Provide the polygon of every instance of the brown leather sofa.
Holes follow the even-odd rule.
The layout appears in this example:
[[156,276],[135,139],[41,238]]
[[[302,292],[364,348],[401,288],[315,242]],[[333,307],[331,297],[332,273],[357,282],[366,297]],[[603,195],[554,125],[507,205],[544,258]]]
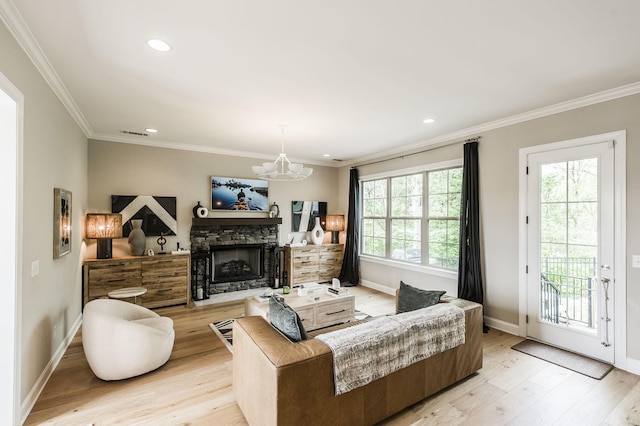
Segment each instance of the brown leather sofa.
[[[464,344],[409,366],[359,388],[338,396],[334,394],[333,359],[331,349],[319,340],[313,338],[297,343],[290,341],[261,317],[240,318],[234,323],[233,346],[233,387],[237,402],[250,425],[369,425],[374,424],[447,387],[470,375],[482,367],[482,334],[483,314],[481,305],[460,299],[449,299],[447,303],[453,303],[465,310],[466,331]],[[327,332],[335,328],[321,330]]]

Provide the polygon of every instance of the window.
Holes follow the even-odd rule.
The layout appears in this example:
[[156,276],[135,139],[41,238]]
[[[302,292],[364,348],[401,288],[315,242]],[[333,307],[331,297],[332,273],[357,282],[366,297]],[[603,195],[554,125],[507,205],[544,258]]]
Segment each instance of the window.
[[457,269],[459,254],[459,224],[461,201],[462,168],[457,168],[428,173],[429,184],[428,193],[428,231],[429,265],[450,269]]
[[363,218],[361,227],[363,234],[362,252],[382,257],[386,257],[386,226],[387,204],[387,180],[376,180],[363,183],[362,191],[363,195]]
[[362,181],[362,202],[363,210],[361,226],[362,234],[361,254],[373,256],[446,269],[457,270],[459,245],[459,223],[462,176],[462,167],[451,168]]

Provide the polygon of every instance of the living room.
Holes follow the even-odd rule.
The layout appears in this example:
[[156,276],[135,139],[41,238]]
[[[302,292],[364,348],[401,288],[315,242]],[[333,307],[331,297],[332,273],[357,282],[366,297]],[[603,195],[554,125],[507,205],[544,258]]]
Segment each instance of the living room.
[[[82,266],[84,260],[95,257],[95,240],[84,239],[83,228],[85,213],[110,211],[110,196],[116,194],[168,195],[177,197],[178,235],[167,238],[167,248],[188,247],[193,205],[207,200],[211,175],[251,177],[251,167],[265,160],[261,157],[247,157],[164,146],[147,142],[123,143],[87,130],[69,110],[50,75],[35,65],[33,45],[21,37],[10,2],[3,2],[0,32],[2,91],[18,94],[22,123],[19,173],[20,205],[17,211],[22,235],[16,251],[19,278],[14,298],[7,298],[2,310],[5,324],[16,324],[6,335],[15,336],[14,356],[2,364],[15,378],[5,383],[7,393],[15,396],[1,412],[12,414],[7,424],[24,420],[80,327],[82,315]],[[640,156],[638,113],[640,109],[640,79],[634,74],[617,78],[618,84],[601,87],[541,108],[522,108],[522,114],[503,116],[451,131],[438,138],[432,138],[427,151],[421,143],[357,159],[345,164],[312,164],[314,174],[303,182],[272,183],[268,198],[281,206],[283,223],[280,228],[280,242],[286,241],[291,219],[287,209],[294,200],[326,200],[330,213],[348,213],[349,168],[356,165],[362,178],[425,165],[462,160],[463,140],[481,135],[479,152],[481,219],[485,292],[484,318],[488,327],[520,336],[525,325],[521,297],[521,273],[520,159],[521,149],[626,130],[626,190],[619,206],[626,215],[620,229],[624,252],[616,281],[617,297],[623,297],[621,321],[617,321],[616,350],[623,354],[614,361],[617,368],[636,374],[640,374],[640,346],[631,326],[640,320],[638,305],[640,290],[632,284],[640,279],[638,269],[632,267],[631,256],[640,253],[639,224],[634,220],[640,207],[640,172],[632,160]],[[363,256],[360,261],[363,286],[391,295],[402,280],[457,294],[456,273],[427,271]],[[50,254],[54,187],[66,188],[73,193],[72,253],[55,261]],[[115,239],[114,256],[127,254],[126,239]],[[277,154],[279,135],[274,127],[276,146],[266,150]],[[155,239],[148,238],[148,247],[156,248]],[[387,158],[394,158],[380,163],[360,165]]]

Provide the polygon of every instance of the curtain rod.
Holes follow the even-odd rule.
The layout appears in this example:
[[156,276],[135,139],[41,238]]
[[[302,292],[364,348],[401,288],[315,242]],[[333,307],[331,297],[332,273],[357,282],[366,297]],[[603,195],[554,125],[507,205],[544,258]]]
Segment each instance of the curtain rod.
[[457,142],[449,143],[444,145],[440,145],[434,146],[415,152],[394,157],[370,162],[356,165],[351,167],[351,169],[356,168],[362,166],[366,166],[380,163],[397,159],[403,159],[409,156],[420,154],[436,149],[457,144],[459,143],[478,142],[483,136],[478,136],[466,139],[462,142]]

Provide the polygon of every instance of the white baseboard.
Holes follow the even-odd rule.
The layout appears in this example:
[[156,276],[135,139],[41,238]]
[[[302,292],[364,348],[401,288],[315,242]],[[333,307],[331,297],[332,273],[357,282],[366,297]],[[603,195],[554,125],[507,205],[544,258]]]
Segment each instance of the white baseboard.
[[627,357],[626,362],[626,371],[638,375],[640,375],[640,360],[635,359]]
[[62,341],[45,368],[40,375],[23,402],[21,406],[21,424],[23,424],[33,408],[48,381],[55,370],[70,344],[77,333],[82,323],[82,314],[80,314],[73,324],[68,333]]
[[396,289],[383,285],[369,281],[363,280],[361,280],[361,285],[364,287],[370,288],[390,295],[395,296],[396,292]]
[[485,316],[484,319],[485,324],[490,328],[498,330],[514,335],[519,336],[519,326],[516,324],[512,324],[504,321],[489,317]]

